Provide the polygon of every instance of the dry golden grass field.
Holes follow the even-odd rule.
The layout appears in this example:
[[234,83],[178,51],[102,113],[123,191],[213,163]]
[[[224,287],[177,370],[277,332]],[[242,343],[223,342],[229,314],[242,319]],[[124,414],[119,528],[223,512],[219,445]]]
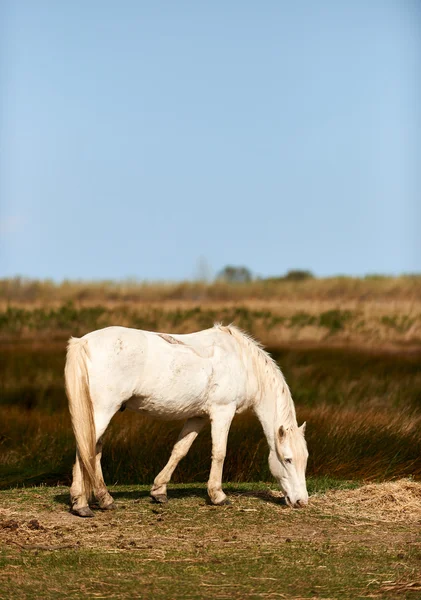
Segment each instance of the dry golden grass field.
[[[62,283],[2,280],[0,286],[0,598],[292,598],[352,599],[357,598],[421,598],[421,277],[258,281],[247,284],[212,284]],[[166,507],[149,504],[148,487],[165,462],[182,424],[157,422],[127,412],[117,414],[106,433],[103,460],[105,478],[117,500],[118,510],[109,514],[96,511],[96,519],[81,520],[68,513],[68,492],[74,447],[63,384],[66,338],[113,324],[172,332],[187,332],[210,327],[215,321],[232,322],[253,334],[269,348],[291,387],[299,422],[307,419],[309,508],[295,511],[283,505],[268,470],[266,439],[252,414],[235,418],[230,433],[224,475],[226,491],[234,502],[230,508],[208,506],[205,488],[211,454],[209,429],[205,429],[175,472]]]
[[67,282],[60,284],[16,279],[0,281],[0,339],[11,340],[26,338],[63,338],[113,324],[156,330],[182,333],[210,327],[215,321],[232,322],[252,333],[267,345],[273,347],[287,343],[298,344],[364,346],[376,348],[412,347],[421,345],[421,276],[408,276],[397,278],[375,277],[363,279],[344,278],[312,279],[302,281],[266,280],[242,284],[213,283],[147,284],[102,282],[98,283]]

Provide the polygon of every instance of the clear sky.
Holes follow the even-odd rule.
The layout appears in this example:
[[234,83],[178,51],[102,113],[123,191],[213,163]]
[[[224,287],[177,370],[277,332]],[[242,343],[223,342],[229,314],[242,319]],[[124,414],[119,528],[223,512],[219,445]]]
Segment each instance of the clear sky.
[[245,265],[258,275],[279,275],[292,268],[311,269],[316,275],[421,272],[421,4],[416,0],[266,0],[258,3],[245,0],[184,1],[104,0],[2,0],[0,11],[0,166],[1,276],[19,275],[44,278],[126,278],[170,280],[192,278],[202,256],[216,273],[226,264]]

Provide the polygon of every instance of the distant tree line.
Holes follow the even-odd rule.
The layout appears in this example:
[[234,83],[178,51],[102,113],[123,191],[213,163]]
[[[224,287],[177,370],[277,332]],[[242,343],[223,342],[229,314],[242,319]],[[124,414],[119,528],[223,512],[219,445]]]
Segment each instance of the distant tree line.
[[267,278],[253,277],[251,270],[244,266],[227,265],[217,274],[217,280],[233,283],[245,283],[250,282],[254,279],[258,279],[268,281],[281,281],[285,280],[290,281],[301,281],[314,278],[314,276],[312,272],[308,270],[298,270],[300,269],[289,270],[285,275]]

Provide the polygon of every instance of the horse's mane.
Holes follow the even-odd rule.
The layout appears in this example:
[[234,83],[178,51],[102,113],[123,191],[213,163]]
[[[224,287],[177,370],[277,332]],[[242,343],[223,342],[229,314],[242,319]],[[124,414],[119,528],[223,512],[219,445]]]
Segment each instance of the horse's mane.
[[263,387],[270,386],[278,390],[278,402],[277,407],[279,424],[282,424],[287,427],[297,425],[295,408],[289,387],[285,379],[281,370],[275,360],[253,336],[232,324],[225,326],[220,323],[217,323],[213,326],[235,337],[239,343],[250,350],[256,358],[255,363],[259,372],[258,375]]

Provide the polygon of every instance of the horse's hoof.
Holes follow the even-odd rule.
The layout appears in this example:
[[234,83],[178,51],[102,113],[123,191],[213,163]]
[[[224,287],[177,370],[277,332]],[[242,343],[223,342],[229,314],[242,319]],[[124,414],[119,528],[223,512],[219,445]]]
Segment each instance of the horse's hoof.
[[104,511],[115,510],[117,509],[117,507],[115,503],[113,502],[105,506],[100,506],[100,509]]
[[94,514],[91,509],[87,506],[78,509],[74,508],[71,509],[71,513],[77,516],[86,518],[90,518],[94,517]]
[[151,495],[151,497],[152,501],[153,501],[160,504],[164,504],[168,502],[168,498],[167,495],[163,494],[159,494],[157,495]]
[[225,499],[219,502],[212,503],[214,504],[212,505],[219,506],[230,506],[232,504],[230,500],[227,498],[225,498]]

